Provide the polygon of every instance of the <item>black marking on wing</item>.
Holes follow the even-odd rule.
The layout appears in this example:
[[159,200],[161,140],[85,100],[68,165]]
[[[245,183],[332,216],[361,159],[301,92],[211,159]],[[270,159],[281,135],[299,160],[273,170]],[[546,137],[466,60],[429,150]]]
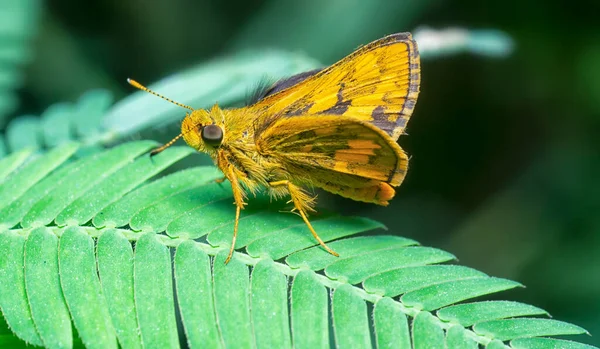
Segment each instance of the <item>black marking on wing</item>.
[[337,97],[337,101],[335,105],[325,110],[320,112],[322,114],[332,114],[341,115],[345,113],[350,105],[351,105],[351,100],[344,100],[343,91],[344,93],[345,83],[341,81],[340,86],[336,96]]
[[378,106],[371,112],[372,119],[371,123],[379,128],[383,130],[393,129],[396,125],[396,122],[389,121],[389,117],[386,113],[384,106]]
[[300,73],[287,78],[282,79],[272,84],[267,81],[262,81],[252,95],[249,101],[248,105],[254,104],[268,96],[288,88],[297,84],[314,75],[324,68],[320,68]]
[[351,104],[351,101],[344,101],[336,103],[334,106],[331,107],[318,113],[320,114],[328,114],[343,115],[347,110]]
[[303,107],[296,109],[291,110],[284,115],[287,117],[289,117],[302,115],[307,113],[314,104],[315,103],[306,103]]

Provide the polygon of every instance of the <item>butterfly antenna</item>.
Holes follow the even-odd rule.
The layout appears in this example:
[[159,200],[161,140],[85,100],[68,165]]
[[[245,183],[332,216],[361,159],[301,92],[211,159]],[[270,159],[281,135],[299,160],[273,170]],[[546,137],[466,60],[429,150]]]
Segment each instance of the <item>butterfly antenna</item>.
[[180,138],[184,135],[181,133],[164,145],[151,151],[150,154],[151,157],[155,155],[156,155],[172,145]]
[[154,95],[171,103],[184,108],[194,111],[194,109],[193,108],[189,106],[172,100],[149,89],[138,82],[132,79],[128,78],[127,81],[129,84],[136,88]]
[[[184,108],[194,111],[192,107],[186,105],[172,100],[149,89],[138,82],[132,79],[128,78],[127,82],[134,87],[154,95],[171,103]],[[175,143],[175,142],[184,135],[181,133],[164,145],[151,151],[150,154],[151,157],[156,155]]]

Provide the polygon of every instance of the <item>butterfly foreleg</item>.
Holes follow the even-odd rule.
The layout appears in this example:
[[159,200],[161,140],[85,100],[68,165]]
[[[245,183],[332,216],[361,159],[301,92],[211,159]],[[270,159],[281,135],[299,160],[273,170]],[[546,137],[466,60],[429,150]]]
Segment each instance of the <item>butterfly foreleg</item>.
[[244,200],[244,192],[236,174],[233,168],[227,160],[225,153],[221,152],[218,157],[217,165],[224,174],[224,178],[221,181],[215,180],[219,183],[226,179],[231,183],[232,191],[234,199],[234,203],[236,206],[236,212],[234,224],[234,229],[232,241],[227,258],[226,257],[225,264],[227,264],[231,259],[234,251],[237,238],[238,228],[241,208],[242,210],[246,204]]
[[286,180],[278,181],[270,182],[269,184],[272,188],[283,186],[287,187],[289,194],[291,198],[290,202],[294,203],[294,208],[300,215],[314,237],[325,250],[336,257],[340,255],[326,245],[324,241],[321,239],[312,226],[307,217],[307,211],[314,211],[312,207],[315,198],[310,197],[303,189]]
[[233,236],[229,252],[224,264],[227,264],[231,259],[234,251],[237,238],[238,228],[240,215],[240,211],[244,208],[245,204],[243,197],[243,193],[236,176],[228,177],[229,181],[231,182],[234,199],[234,203],[236,206],[236,212],[234,226]]
[[236,212],[234,226],[233,236],[229,252],[227,257],[224,264],[226,264],[231,260],[235,247],[237,237],[238,229],[240,214],[241,209],[243,209],[245,205],[243,192],[236,177],[233,175],[226,177],[231,182],[234,199],[234,203],[236,206]]

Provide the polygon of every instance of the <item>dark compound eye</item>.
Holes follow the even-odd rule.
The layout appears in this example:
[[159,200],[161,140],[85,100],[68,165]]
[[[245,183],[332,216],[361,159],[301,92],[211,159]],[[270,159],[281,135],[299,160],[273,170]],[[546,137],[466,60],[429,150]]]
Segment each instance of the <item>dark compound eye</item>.
[[219,126],[215,125],[208,125],[203,127],[201,132],[201,136],[204,142],[212,146],[216,147],[220,145],[223,139],[223,131]]

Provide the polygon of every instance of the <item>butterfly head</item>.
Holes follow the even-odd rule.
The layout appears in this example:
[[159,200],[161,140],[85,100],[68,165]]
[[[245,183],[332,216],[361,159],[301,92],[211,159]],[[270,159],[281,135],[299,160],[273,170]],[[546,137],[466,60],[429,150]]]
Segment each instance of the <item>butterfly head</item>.
[[215,150],[220,147],[225,137],[225,133],[223,119],[223,112],[216,104],[210,111],[204,110],[195,110],[191,113],[187,114],[181,125],[181,132],[186,143],[197,150],[205,152],[210,152]]

